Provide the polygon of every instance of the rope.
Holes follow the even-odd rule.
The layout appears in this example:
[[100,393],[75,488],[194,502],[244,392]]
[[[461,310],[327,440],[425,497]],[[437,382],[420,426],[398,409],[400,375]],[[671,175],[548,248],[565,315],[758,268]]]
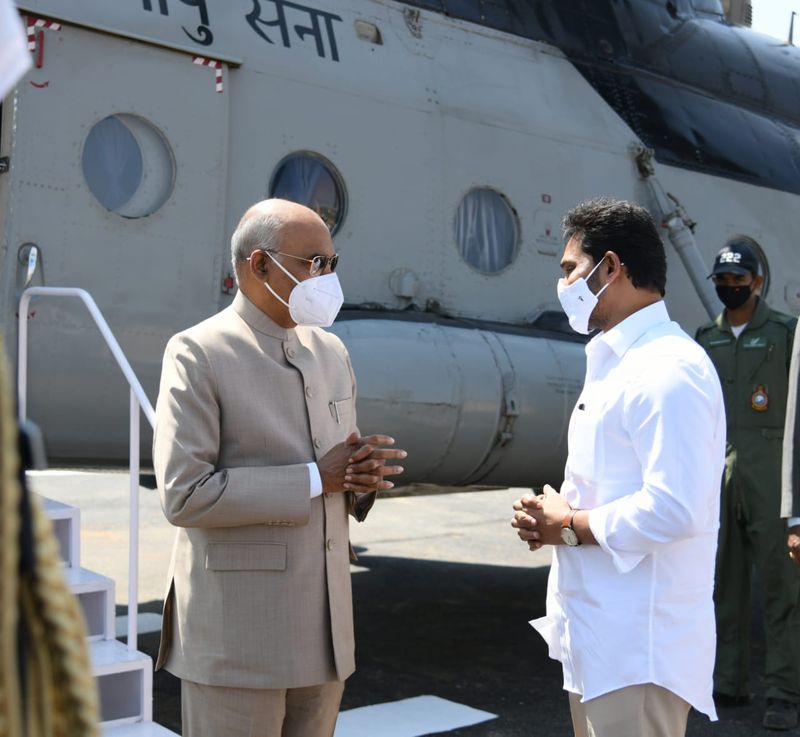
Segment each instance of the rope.
[[[8,390],[5,362],[0,358],[0,737],[96,737],[98,733],[97,686],[92,676],[83,619],[78,602],[65,583],[58,548],[51,526],[36,495],[25,495],[29,504],[33,541],[33,571],[20,576],[21,504],[25,501],[19,475],[18,440],[12,402]],[[19,638],[20,626],[24,636]]]

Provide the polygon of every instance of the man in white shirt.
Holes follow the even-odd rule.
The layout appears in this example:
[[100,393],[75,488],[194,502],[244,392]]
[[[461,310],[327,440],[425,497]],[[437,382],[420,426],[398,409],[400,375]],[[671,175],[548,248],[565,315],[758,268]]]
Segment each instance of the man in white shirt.
[[713,586],[719,512],[719,491],[724,462],[725,416],[718,376],[704,351],[670,319],[663,301],[667,262],[655,224],[646,210],[632,203],[602,199],[576,206],[564,219],[565,250],[560,264],[564,275],[558,286],[559,297],[572,327],[580,333],[601,330],[587,345],[586,380],[570,421],[565,479],[559,493],[548,485],[541,496],[526,495],[516,503],[513,525],[532,550],[554,544],[554,558],[549,579],[546,616],[532,623],[548,643],[550,656],[561,661],[576,737],[684,736],[690,705],[716,720],[712,689],[715,643]]
[[781,517],[788,517],[788,537],[787,541],[790,557],[796,566],[800,566],[800,412],[798,406],[800,402],[800,393],[797,388],[800,383],[800,321],[795,331],[791,361],[783,447],[782,472],[782,502]]

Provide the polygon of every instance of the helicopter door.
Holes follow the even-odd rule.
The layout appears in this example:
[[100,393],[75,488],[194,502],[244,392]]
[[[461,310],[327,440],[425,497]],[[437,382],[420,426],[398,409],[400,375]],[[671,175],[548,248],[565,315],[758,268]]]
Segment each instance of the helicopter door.
[[[10,355],[16,355],[14,318],[23,284],[85,288],[93,296],[154,403],[164,346],[170,335],[219,309],[223,272],[228,273],[219,248],[224,236],[229,93],[216,91],[224,71],[193,63],[193,56],[64,24],[59,31],[45,31],[45,46],[37,52],[43,61],[19,85],[11,154],[6,213],[3,290],[5,332]],[[128,423],[112,423],[110,418],[126,416],[128,388],[86,309],[76,300],[35,298],[29,313],[28,405],[30,418],[41,423],[47,436],[70,439],[47,444],[50,455],[70,459],[92,438],[100,458],[103,443],[125,447]],[[75,406],[74,395],[92,396],[89,405]],[[149,437],[141,444],[149,457]]]

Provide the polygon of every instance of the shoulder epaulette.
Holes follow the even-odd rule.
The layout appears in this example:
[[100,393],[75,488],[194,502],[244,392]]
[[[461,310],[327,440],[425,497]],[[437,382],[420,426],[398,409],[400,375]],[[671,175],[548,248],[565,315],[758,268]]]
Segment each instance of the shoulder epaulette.
[[696,336],[698,336],[702,333],[706,332],[717,327],[716,322],[709,322],[697,328],[696,332]]
[[770,312],[769,320],[777,322],[785,326],[789,330],[793,332],[795,330],[798,318],[794,316],[771,309]]

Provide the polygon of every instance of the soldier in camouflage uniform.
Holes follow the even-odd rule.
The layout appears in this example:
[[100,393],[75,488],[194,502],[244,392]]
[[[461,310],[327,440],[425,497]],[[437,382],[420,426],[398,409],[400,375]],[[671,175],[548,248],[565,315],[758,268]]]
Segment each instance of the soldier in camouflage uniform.
[[715,261],[712,278],[725,309],[714,322],[699,328],[696,338],[715,363],[723,389],[727,418],[727,455],[721,503],[721,522],[715,584],[715,602],[717,625],[717,656],[714,677],[715,698],[721,707],[748,702],[749,637],[751,612],[751,575],[755,567],[762,597],[766,635],[766,706],[763,725],[771,729],[792,729],[798,722],[797,704],[800,699],[800,570],[793,566],[786,552],[786,520],[780,518],[782,441],[795,319],[771,309],[757,293],[763,282],[754,248],[745,240],[736,240],[721,250]]

